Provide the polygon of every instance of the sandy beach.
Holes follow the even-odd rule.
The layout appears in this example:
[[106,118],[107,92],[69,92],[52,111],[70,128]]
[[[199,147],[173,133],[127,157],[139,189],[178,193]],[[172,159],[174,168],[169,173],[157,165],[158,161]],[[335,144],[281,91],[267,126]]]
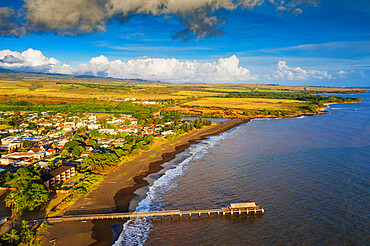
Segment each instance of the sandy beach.
[[[89,194],[78,199],[73,205],[66,209],[65,214],[81,214],[103,212],[123,212],[128,211],[129,203],[135,195],[134,192],[139,188],[147,185],[147,183],[143,178],[162,169],[161,164],[171,160],[178,154],[182,152],[192,144],[196,144],[200,140],[204,139],[208,136],[219,134],[242,124],[247,123],[250,119],[234,119],[209,126],[202,129],[195,130],[155,149],[143,153],[137,158],[118,167],[107,174],[107,176],[96,189]],[[71,222],[55,223],[45,236],[44,245],[54,245],[51,240],[56,238],[56,245],[111,245],[113,236],[110,226],[116,222],[112,220],[104,221]],[[118,223],[122,224],[122,220]]]

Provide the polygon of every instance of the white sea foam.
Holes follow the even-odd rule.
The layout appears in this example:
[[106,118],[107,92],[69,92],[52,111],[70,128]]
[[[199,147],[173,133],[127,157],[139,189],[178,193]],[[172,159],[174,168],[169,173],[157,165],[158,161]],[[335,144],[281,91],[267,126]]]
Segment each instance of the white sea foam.
[[[184,175],[189,163],[193,161],[201,158],[207,153],[209,149],[216,145],[220,141],[225,138],[225,136],[231,132],[235,131],[235,129],[228,131],[216,136],[212,136],[206,139],[201,141],[201,143],[191,146],[186,152],[187,157],[173,168],[166,170],[163,176],[154,181],[153,185],[149,187],[149,191],[146,193],[146,197],[141,201],[139,203],[135,211],[138,212],[161,210],[161,201],[164,197],[164,193],[170,189],[175,188],[177,185],[176,179]],[[128,221],[123,225],[123,230],[119,237],[113,245],[115,246],[132,245],[144,245],[145,241],[146,241],[152,225],[150,219],[142,218],[136,218]]]

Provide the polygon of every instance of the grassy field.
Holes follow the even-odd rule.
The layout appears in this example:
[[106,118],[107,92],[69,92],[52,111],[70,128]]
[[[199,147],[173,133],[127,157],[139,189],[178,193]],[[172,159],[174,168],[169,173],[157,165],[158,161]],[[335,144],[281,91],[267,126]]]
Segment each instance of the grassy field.
[[[229,83],[217,84],[175,84],[155,82],[126,80],[106,78],[95,78],[91,77],[81,78],[71,76],[16,73],[11,75],[0,73],[0,102],[18,102],[22,100],[34,103],[50,103],[54,104],[63,103],[114,104],[119,104],[126,98],[135,98],[139,100],[170,100],[162,106],[162,110],[180,112],[191,115],[205,114],[209,115],[236,116],[245,110],[278,110],[301,111],[309,102],[281,99],[261,98],[261,96],[247,96],[256,92],[280,93],[287,94],[299,92],[310,93],[359,93],[361,89],[349,88],[314,87],[249,84],[233,84]],[[249,95],[238,96],[237,93],[245,93]],[[242,98],[225,98],[227,97],[244,97]]]
[[252,109],[256,109],[279,110],[290,110],[307,105],[307,102],[304,102],[295,100],[277,99],[255,98],[205,98],[195,101],[188,102],[183,105],[188,106],[211,107],[217,107],[227,109],[237,109],[241,110]]
[[68,102],[69,99],[78,99],[83,100],[95,98],[100,99],[124,99],[129,97],[133,97],[142,100],[186,99],[195,97],[196,98],[220,96],[235,92],[266,91],[284,92],[299,91],[313,91],[321,93],[344,92],[356,91],[359,89],[345,88],[313,87],[301,87],[270,85],[244,84],[184,84],[132,83],[119,81],[98,79],[94,80],[70,79],[71,78],[63,79],[51,77],[23,77],[18,79],[10,78],[0,78],[0,96],[9,96],[30,98],[25,100],[31,100],[37,98],[56,98],[56,101],[64,101]]

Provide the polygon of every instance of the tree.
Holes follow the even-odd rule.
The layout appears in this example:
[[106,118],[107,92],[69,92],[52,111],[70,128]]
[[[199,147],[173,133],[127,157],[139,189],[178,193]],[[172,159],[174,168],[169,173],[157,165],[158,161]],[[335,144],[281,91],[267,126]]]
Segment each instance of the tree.
[[81,146],[76,146],[72,151],[73,156],[76,158],[80,157],[81,153],[86,150]]
[[124,125],[128,126],[129,124],[130,126],[131,122],[130,120],[126,118],[123,123],[124,123]]
[[2,239],[5,241],[10,242],[11,245],[16,244],[17,244],[17,242],[20,238],[20,236],[19,236],[17,231],[15,229],[11,229],[11,230],[3,235]]
[[8,182],[11,187],[15,189],[9,193],[5,200],[7,206],[12,208],[12,212],[16,213],[24,211],[33,211],[39,208],[44,205],[48,202],[48,194],[46,190],[40,177],[32,173],[26,168],[21,168],[14,174],[14,178]]
[[82,161],[82,169],[89,170],[95,172],[101,172],[112,166],[120,163],[120,159],[118,157],[115,153],[90,153],[89,156]]
[[32,147],[33,144],[31,144],[33,143],[27,140],[23,140],[22,143],[23,148],[27,149]]
[[133,149],[132,149],[131,153],[135,155],[140,154],[140,149],[136,148],[135,148]]
[[108,124],[107,128],[112,129],[116,129],[116,126],[114,124],[110,123],[111,124]]
[[21,117],[20,113],[17,113],[12,116],[10,118],[8,122],[8,124],[14,127],[19,126],[19,124],[20,124],[22,120],[22,115]]
[[69,151],[66,149],[64,149],[61,153],[61,157],[64,159],[68,159],[70,156]]
[[27,221],[23,220],[22,219],[20,226],[19,224],[20,229],[21,243],[20,245],[30,245],[30,244],[34,239],[34,231],[33,233],[30,229],[29,231],[29,225]]
[[119,148],[118,149],[114,149],[115,154],[120,158],[120,157],[124,156],[124,150],[123,150]]
[[22,220],[20,226],[22,230],[28,230],[29,226],[28,222],[24,220]]
[[95,149],[97,146],[97,142],[98,144],[97,140],[93,139],[91,139],[87,141],[86,144],[91,146],[91,147]]
[[[17,194],[15,192],[11,192],[6,198],[5,203],[6,207],[10,207],[13,213],[17,213],[19,212],[18,209],[14,209],[15,205],[17,201]],[[18,208],[18,206],[15,207]]]
[[21,231],[21,240],[24,246],[25,245],[30,245],[32,241],[33,241],[35,236],[34,237],[34,232],[30,230],[24,230],[26,231]]
[[51,146],[54,150],[55,149],[58,147],[58,143],[57,142],[53,142]]
[[[64,149],[68,149],[72,150],[73,149],[77,146],[82,145],[82,142],[84,142],[83,138],[78,137],[79,140],[78,141],[74,140],[70,141],[66,143],[65,142]],[[80,141],[81,139],[81,143]]]

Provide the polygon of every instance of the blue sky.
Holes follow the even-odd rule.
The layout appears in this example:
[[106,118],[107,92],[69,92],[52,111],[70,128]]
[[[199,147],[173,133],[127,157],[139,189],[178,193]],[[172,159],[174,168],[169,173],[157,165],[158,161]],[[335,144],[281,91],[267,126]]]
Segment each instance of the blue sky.
[[[83,24],[77,25],[56,19],[54,24],[53,13],[48,13],[51,17],[44,22],[36,23],[38,19],[34,17],[41,10],[29,7],[42,0],[27,0],[28,6],[24,6],[22,1],[14,0],[8,0],[0,2],[0,8],[14,10],[14,18],[8,14],[0,14],[0,32],[2,36],[0,40],[0,51],[11,50],[0,54],[0,66],[8,68],[52,72],[82,73],[116,77],[138,78],[180,82],[228,82],[251,83],[272,83],[298,85],[363,86],[369,86],[370,68],[370,2],[365,0],[320,0],[286,1],[285,3],[265,1],[261,4],[247,8],[240,6],[230,9],[205,6],[192,6],[184,13],[178,11],[157,13],[148,11],[124,15],[125,21],[120,23],[121,16],[109,16],[103,24],[91,27],[97,29],[103,26],[105,30],[91,30]],[[218,25],[207,26],[201,30],[192,28],[196,23],[209,23],[200,18],[204,13],[219,20]],[[181,30],[187,30],[191,39],[187,41],[172,38]],[[7,63],[9,57],[17,57],[18,63]],[[218,36],[212,36],[215,30],[222,30],[225,34]],[[22,52],[30,48],[43,53],[28,52],[22,55]],[[46,60],[52,57],[61,63],[56,66],[54,61]],[[43,59],[44,63],[34,62],[29,59]],[[60,0],[68,8],[69,0]],[[61,69],[63,62],[71,66]],[[210,2],[218,3],[218,0],[204,0]],[[13,33],[8,27],[14,25]],[[194,0],[188,0],[190,6]],[[86,0],[81,0],[82,7]],[[91,62],[94,57],[101,57]],[[184,67],[184,72],[177,72]],[[227,60],[218,60],[231,57]]]

